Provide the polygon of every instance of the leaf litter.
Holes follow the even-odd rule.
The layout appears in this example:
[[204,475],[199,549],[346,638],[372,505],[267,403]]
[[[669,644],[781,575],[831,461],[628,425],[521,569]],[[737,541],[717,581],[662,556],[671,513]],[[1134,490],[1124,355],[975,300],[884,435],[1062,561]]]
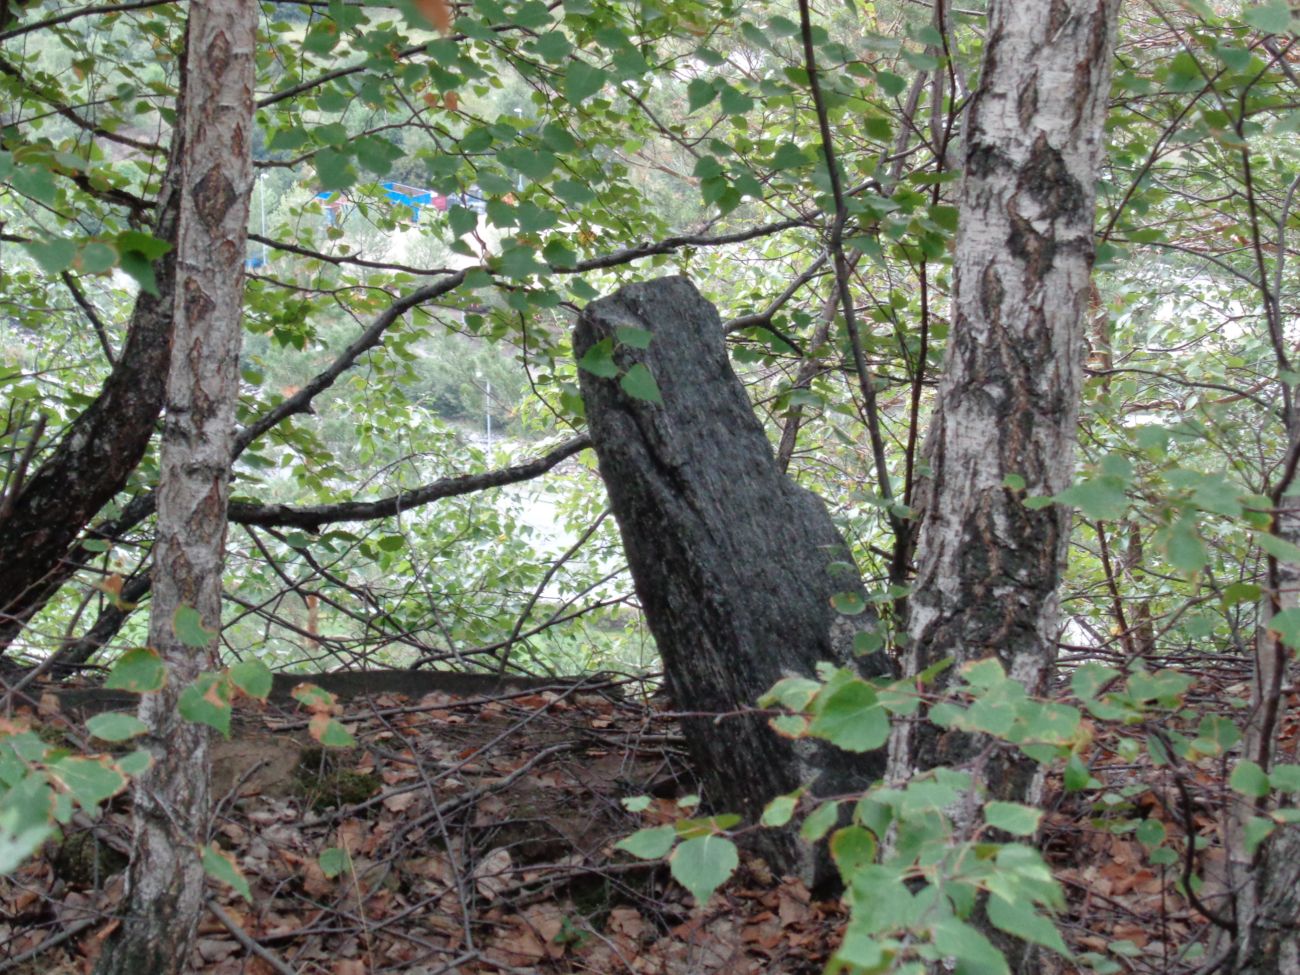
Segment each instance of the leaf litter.
[[[614,844],[637,829],[673,822],[682,812],[674,802],[699,790],[676,721],[647,690],[612,695],[598,688],[459,698],[438,692],[415,701],[394,694],[351,701],[339,720],[357,740],[349,750],[323,750],[308,736],[309,714],[262,705],[239,704],[230,741],[214,740],[214,843],[250,884],[251,903],[227,886],[212,882],[192,961],[193,971],[215,975],[300,975],[558,973],[653,973],[691,975],[820,972],[836,945],[846,916],[840,903],[815,900],[798,880],[774,877],[763,861],[743,859],[738,873],[703,905],[670,880],[666,862],[635,860]],[[1048,778],[1040,843],[1067,895],[1068,909],[1058,920],[1077,961],[1054,960],[1047,971],[1163,973],[1191,972],[1202,962],[1214,926],[1206,914],[1224,906],[1225,763],[1215,757],[1171,767],[1123,746],[1119,729],[1099,727],[1084,759],[1093,781],[1083,791],[1065,792],[1059,775]],[[130,832],[129,796],[118,796],[96,822],[82,815],[38,857],[0,881],[0,973],[89,973],[124,904],[124,872]],[[1200,700],[1233,700],[1232,674],[1208,673],[1199,678]],[[627,812],[621,799],[651,796],[643,811]],[[1188,898],[1188,840],[1193,844],[1193,897]]]

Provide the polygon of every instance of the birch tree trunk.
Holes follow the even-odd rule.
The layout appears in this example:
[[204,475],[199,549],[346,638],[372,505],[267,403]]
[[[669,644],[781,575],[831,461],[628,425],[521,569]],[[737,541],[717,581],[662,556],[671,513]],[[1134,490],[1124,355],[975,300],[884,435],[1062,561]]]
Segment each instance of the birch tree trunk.
[[[964,130],[964,180],[960,194],[952,336],[927,448],[932,475],[921,494],[916,580],[911,598],[907,671],[914,674],[947,657],[960,664],[993,656],[1032,693],[1042,693],[1053,662],[1057,627],[1057,589],[1068,541],[1071,513],[1060,506],[1027,509],[1024,498],[1053,495],[1071,483],[1092,259],[1095,186],[1103,153],[1105,116],[1119,0],[994,1],[990,3],[983,69]],[[942,735],[923,718],[898,725],[891,746],[891,777],[901,781],[915,771],[982,760],[975,780],[1002,798],[1025,798],[1031,787],[1032,769],[973,736]]]
[[[208,841],[208,737],[205,727],[180,720],[176,705],[181,690],[215,661],[215,634],[220,628],[221,592],[229,471],[237,393],[245,244],[252,179],[251,146],[257,5],[248,0],[207,0],[190,5],[187,27],[188,71],[183,95],[186,106],[177,251],[174,352],[168,376],[161,453],[150,644],[162,654],[169,672],[165,689],[145,696],[139,714],[149,724],[148,743],[154,765],[136,781],[128,915],[99,960],[97,972],[133,975],[186,971],[203,900],[204,876],[198,849]],[[186,607],[197,610],[213,637],[206,650],[196,651],[177,638],[176,613]]]

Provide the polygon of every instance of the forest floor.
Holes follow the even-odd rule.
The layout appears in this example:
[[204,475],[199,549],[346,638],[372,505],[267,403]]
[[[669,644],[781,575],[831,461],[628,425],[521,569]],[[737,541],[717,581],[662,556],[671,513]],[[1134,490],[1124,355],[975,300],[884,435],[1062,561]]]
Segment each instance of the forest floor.
[[[659,701],[631,685],[620,695],[583,687],[478,698],[384,696],[351,702],[344,717],[359,743],[355,749],[325,752],[310,739],[304,716],[265,705],[240,706],[231,740],[217,742],[213,792],[219,801],[214,839],[230,854],[251,887],[251,901],[214,882],[192,969],[214,975],[295,973],[300,975],[562,973],[694,975],[821,972],[841,933],[847,914],[840,903],[816,901],[798,881],[774,877],[761,861],[748,863],[703,906],[670,880],[665,863],[638,861],[614,849],[615,841],[641,827],[674,821],[682,813],[674,801],[697,791],[678,727]],[[1165,865],[1152,865],[1152,848],[1183,851],[1189,827],[1198,838],[1197,872],[1210,874],[1219,860],[1220,782],[1208,772],[1186,795],[1147,759],[1125,758],[1099,740],[1090,758],[1091,773],[1105,788],[1063,795],[1059,782],[1049,783],[1043,844],[1070,901],[1060,923],[1071,948],[1105,954],[1130,973],[1189,971],[1210,924],[1182,897],[1182,852]],[[81,820],[12,877],[0,878],[0,973],[55,975],[89,972],[122,904],[130,812],[124,795],[96,822]],[[653,798],[646,810],[630,814],[620,800],[641,794]]]

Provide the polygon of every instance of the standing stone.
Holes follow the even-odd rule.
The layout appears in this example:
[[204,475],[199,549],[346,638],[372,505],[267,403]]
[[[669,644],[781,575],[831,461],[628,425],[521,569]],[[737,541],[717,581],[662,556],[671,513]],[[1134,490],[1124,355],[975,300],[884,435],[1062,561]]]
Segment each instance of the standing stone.
[[[770,445],[727,356],[719,314],[684,277],[670,277],[627,286],[585,308],[574,333],[574,351],[580,359],[601,342],[595,360],[609,350],[621,375],[607,379],[580,369],[580,380],[593,442],[642,606],[663,660],[668,686],[679,709],[690,714],[682,723],[711,808],[756,820],[768,800],[807,784],[817,797],[862,791],[884,772],[884,754],[855,755],[812,741],[791,742],[772,731],[765,715],[742,713],[782,677],[814,675],[817,662],[853,663],[853,637],[873,619],[841,615],[830,602],[837,593],[865,594],[857,568],[820,498],[796,485],[778,468]],[[827,857],[816,858],[791,832],[755,831],[754,848],[776,869],[822,885],[835,882]],[[661,392],[662,404],[629,396],[621,380],[638,363],[649,369]],[[855,661],[865,677],[890,672],[888,658],[879,653]],[[638,331],[652,333],[648,348],[638,350]]]

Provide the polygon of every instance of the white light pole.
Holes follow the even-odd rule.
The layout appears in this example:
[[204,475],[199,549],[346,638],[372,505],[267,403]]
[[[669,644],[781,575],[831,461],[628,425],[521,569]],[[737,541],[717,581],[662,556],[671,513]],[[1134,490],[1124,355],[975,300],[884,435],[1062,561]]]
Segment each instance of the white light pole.
[[485,377],[480,366],[476,371],[476,379],[481,380],[484,393],[483,405],[485,417],[487,448],[490,451],[492,444],[491,392],[490,380]]
[[265,267],[267,260],[266,228],[265,199],[266,190],[265,189],[264,180],[267,174],[263,173],[258,176],[257,180],[259,192],[260,216],[260,235],[263,239],[261,245],[262,266]]

